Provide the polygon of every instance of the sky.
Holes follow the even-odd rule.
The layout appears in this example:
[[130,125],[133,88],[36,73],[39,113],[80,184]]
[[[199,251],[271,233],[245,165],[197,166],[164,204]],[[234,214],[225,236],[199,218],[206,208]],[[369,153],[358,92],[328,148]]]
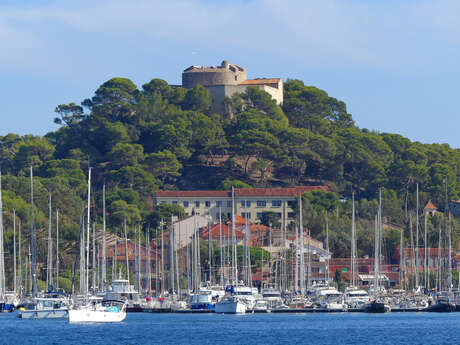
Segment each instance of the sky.
[[424,143],[446,143],[460,149],[460,117],[456,100],[459,92],[460,26],[457,15],[460,11],[460,0],[320,0],[194,0],[142,1],[100,0],[96,1],[0,0],[0,136],[9,133],[43,135],[58,128],[53,122],[55,105],[72,102],[79,103],[92,95],[104,81],[117,76],[129,78],[140,87],[154,78],[161,78],[172,84],[181,84],[181,72],[191,65],[219,65],[224,59],[247,68],[248,78],[267,77],[298,79],[324,90],[331,96],[343,101],[359,127],[382,132],[398,133]]

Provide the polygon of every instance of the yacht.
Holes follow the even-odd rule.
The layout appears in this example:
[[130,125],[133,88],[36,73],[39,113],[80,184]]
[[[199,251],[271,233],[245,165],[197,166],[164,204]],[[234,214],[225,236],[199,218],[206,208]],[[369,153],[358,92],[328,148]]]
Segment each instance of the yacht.
[[18,294],[12,291],[6,291],[4,294],[3,299],[0,303],[0,311],[1,313],[12,312],[15,310],[19,303],[19,299]]
[[68,297],[64,295],[51,295],[53,296],[42,297],[34,299],[34,303],[25,309],[19,310],[18,317],[24,319],[37,319],[60,318],[64,318],[68,317],[69,311],[72,305],[72,300]]
[[214,309],[216,300],[213,300],[213,294],[211,289],[204,288],[200,288],[198,292],[193,294],[190,294],[189,301],[190,309],[194,310],[213,309]]
[[367,291],[356,287],[348,287],[345,291],[344,298],[345,296],[345,301],[348,306],[349,307],[355,309],[361,309],[365,304],[370,302],[370,297]]
[[112,285],[105,293],[104,298],[106,300],[112,300],[127,301],[127,311],[140,311],[141,307],[141,302],[138,291],[134,287],[133,285],[130,285],[128,280],[124,279],[116,279],[118,280],[113,280]]
[[95,323],[118,322],[123,321],[126,317],[126,310],[127,302],[118,300],[108,300],[90,299],[88,303],[79,307],[69,310],[69,323]]
[[347,307],[344,302],[344,295],[340,292],[334,287],[326,286],[316,289],[315,293],[317,302],[319,303],[321,308],[330,311],[343,311],[347,309]]
[[251,288],[242,284],[229,288],[233,295],[239,297],[240,302],[244,303],[246,306],[246,310],[251,310],[253,309],[257,299],[254,293],[254,290]]
[[239,296],[233,295],[227,295],[223,297],[221,301],[217,302],[215,305],[215,313],[229,313],[236,314],[245,313],[247,309],[246,304],[242,302]]
[[263,299],[267,304],[268,309],[272,310],[275,309],[284,309],[288,308],[284,303],[282,299],[281,294],[279,291],[273,288],[267,288],[262,290],[261,294],[262,294]]
[[254,312],[270,312],[270,310],[267,301],[263,299],[261,300],[259,299],[258,301],[257,299],[253,309]]

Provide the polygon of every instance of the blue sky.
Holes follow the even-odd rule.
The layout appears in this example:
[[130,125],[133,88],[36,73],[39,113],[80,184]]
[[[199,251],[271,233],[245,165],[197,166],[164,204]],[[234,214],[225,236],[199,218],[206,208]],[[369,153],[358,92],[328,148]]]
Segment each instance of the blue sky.
[[332,96],[345,101],[358,126],[384,132],[400,133],[412,139],[427,143],[438,142],[460,148],[460,118],[457,104],[460,54],[460,26],[457,16],[460,11],[460,1],[448,0],[426,1],[295,0],[210,1],[206,0],[170,1],[94,1],[0,0],[0,135],[12,132],[22,134],[30,133],[42,135],[57,128],[53,123],[55,105],[60,103],[79,102],[91,96],[100,84],[114,76],[129,77],[139,86],[155,78],[161,78],[173,84],[179,84],[182,70],[193,64],[216,65],[225,59],[248,68],[248,78],[269,77],[296,78],[325,90]]

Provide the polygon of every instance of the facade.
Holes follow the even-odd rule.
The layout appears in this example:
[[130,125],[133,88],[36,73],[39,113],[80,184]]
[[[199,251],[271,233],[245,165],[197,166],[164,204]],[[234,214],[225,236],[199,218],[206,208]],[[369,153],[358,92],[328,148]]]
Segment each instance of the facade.
[[[284,219],[287,224],[294,220],[296,216],[293,209],[293,202],[298,198],[301,193],[317,190],[329,191],[328,186],[300,186],[289,188],[258,188],[234,189],[235,209],[235,214],[254,222],[261,218],[263,212],[274,212],[281,220]],[[155,204],[165,203],[182,205],[187,215],[191,215],[194,213],[198,215],[209,215],[214,222],[218,222],[220,213],[227,219],[231,219],[232,215],[232,192],[228,190],[218,191],[160,191],[155,192],[154,201]]]
[[271,78],[269,79],[263,78],[247,80],[246,75],[246,69],[237,65],[228,62],[224,60],[220,66],[213,67],[195,66],[191,66],[183,71],[182,76],[182,86],[185,88],[192,88],[198,85],[201,85],[209,89],[213,100],[212,111],[222,112],[224,109],[224,101],[226,97],[230,97],[236,93],[242,93],[246,91],[247,87],[252,86],[256,87],[269,93],[279,106],[283,101],[283,81],[279,78]]
[[433,204],[431,200],[430,199],[424,208],[424,213],[425,215],[429,215],[434,216],[437,210],[437,207]]

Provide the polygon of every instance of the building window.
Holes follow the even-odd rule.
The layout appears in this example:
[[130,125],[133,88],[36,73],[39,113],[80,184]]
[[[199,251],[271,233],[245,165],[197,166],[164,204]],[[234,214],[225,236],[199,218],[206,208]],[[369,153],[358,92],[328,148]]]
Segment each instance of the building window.
[[294,219],[296,217],[295,212],[288,212],[288,218],[290,219]]
[[243,211],[242,216],[243,218],[247,219],[251,219],[251,214],[250,212],[244,213]]
[[231,220],[232,218],[232,213],[227,213],[227,218]]
[[221,207],[222,205],[222,201],[216,201],[216,207]]
[[281,200],[272,200],[272,207],[281,207]]
[[200,207],[200,201],[195,201],[195,207],[198,207],[196,208]]
[[266,201],[264,200],[258,200],[257,203],[257,207],[266,207]]
[[246,204],[245,200],[242,200],[241,203],[241,207],[244,208],[245,208]]
[[283,213],[280,212],[276,213],[276,214],[279,219],[281,219],[282,215],[282,214]]
[[250,200],[246,200],[246,206],[247,208],[251,207],[251,201]]
[[292,208],[294,205],[294,200],[291,200],[287,202],[288,207]]
[[189,205],[189,202],[187,201],[183,201],[183,205],[186,209]]
[[174,205],[177,205],[179,203],[176,201],[172,201],[173,206]]
[[211,206],[211,202],[209,201],[205,201],[205,207],[208,208]]
[[227,201],[227,207],[232,207],[232,201]]
[[262,213],[261,212],[259,213],[258,211],[257,216],[257,218],[260,219],[262,218]]

